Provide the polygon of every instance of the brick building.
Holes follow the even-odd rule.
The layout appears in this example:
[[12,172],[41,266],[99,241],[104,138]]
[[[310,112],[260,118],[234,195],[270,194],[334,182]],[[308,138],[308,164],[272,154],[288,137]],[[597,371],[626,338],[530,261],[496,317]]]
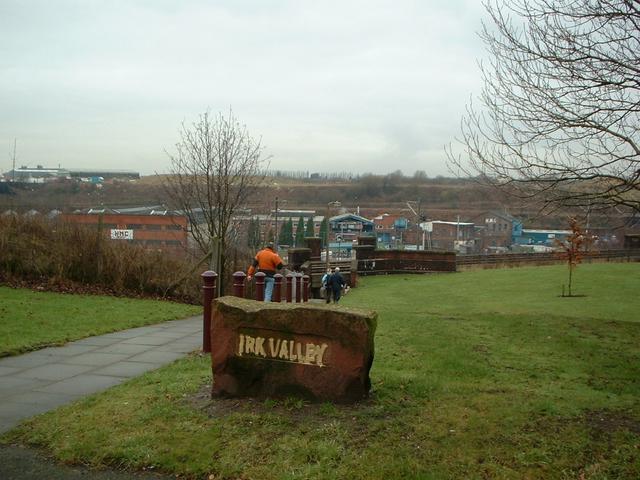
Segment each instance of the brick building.
[[373,218],[374,229],[378,245],[384,248],[400,248],[405,243],[403,238],[409,226],[409,220],[400,214],[392,214],[384,213]]
[[476,248],[475,235],[475,227],[474,223],[467,222],[435,221],[428,221],[421,224],[427,233],[427,241],[428,249],[451,251],[457,251],[461,253],[470,253],[475,252]]
[[518,243],[518,238],[522,237],[523,226],[522,222],[516,218],[508,214],[494,211],[489,211],[473,219],[478,227],[478,247],[480,252],[488,253],[495,251],[506,250],[514,244]]
[[147,248],[175,251],[186,251],[188,244],[188,225],[186,216],[160,208],[138,208],[117,210],[108,208],[100,208],[61,215],[62,220],[95,228],[102,228],[106,237],[114,241],[124,241],[143,246]]

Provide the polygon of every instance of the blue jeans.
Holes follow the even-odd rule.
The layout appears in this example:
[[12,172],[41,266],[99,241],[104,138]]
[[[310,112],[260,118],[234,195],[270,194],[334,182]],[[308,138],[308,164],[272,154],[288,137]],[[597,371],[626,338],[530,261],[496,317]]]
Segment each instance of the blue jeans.
[[264,300],[266,302],[271,302],[274,285],[275,281],[274,277],[265,276]]

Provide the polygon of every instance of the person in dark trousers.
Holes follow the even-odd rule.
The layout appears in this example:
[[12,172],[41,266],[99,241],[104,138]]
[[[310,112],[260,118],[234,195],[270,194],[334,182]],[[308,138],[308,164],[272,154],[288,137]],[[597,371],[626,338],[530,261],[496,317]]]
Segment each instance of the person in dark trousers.
[[[331,296],[333,297],[333,302],[338,303],[341,297],[341,293],[346,284],[343,277],[340,273],[340,267],[335,267],[334,271],[331,275],[328,280],[327,286],[327,290],[331,292]],[[330,298],[328,295],[327,299],[327,303],[329,303]]]
[[323,276],[321,280],[321,290],[326,300],[326,303],[330,303],[331,297],[330,289],[329,289],[328,285],[328,281],[331,275],[331,269],[327,268],[326,272]]
[[247,279],[249,282],[256,271],[266,273],[265,281],[264,302],[270,302],[272,298],[272,294],[275,280],[274,277],[276,271],[283,268],[283,264],[282,260],[274,250],[274,246],[270,241],[265,247],[257,253],[251,266],[249,267]]

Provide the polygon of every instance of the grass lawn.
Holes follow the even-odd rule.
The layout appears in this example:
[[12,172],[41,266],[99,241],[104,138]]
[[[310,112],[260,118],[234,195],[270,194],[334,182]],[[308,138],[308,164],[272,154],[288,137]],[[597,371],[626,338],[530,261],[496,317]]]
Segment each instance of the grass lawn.
[[103,296],[61,294],[0,287],[0,357],[21,353],[86,337],[163,321],[196,315],[202,311],[201,307],[162,301],[119,298]]
[[254,402],[233,400],[206,402],[206,386],[210,381],[209,358],[194,356],[72,405],[35,418],[5,436],[2,440],[44,446],[64,461],[135,468],[149,467],[194,478],[301,479],[445,479],[460,478],[629,479],[640,476],[640,264],[587,264],[578,267],[574,292],[585,297],[558,298],[566,269],[561,266],[465,272],[451,275],[369,277],[343,299],[346,306],[374,308],[379,312],[375,359],[371,374],[373,386],[372,398],[355,406],[311,405],[295,400]]

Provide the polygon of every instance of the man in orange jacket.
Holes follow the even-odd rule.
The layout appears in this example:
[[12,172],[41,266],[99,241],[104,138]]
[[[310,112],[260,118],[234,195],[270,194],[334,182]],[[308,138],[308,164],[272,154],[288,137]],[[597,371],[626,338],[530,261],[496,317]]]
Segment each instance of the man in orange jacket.
[[274,245],[270,242],[261,250],[257,253],[251,266],[249,266],[247,280],[250,281],[256,270],[265,273],[265,282],[264,301],[269,302],[271,301],[274,284],[274,276],[277,270],[283,269],[283,264],[282,260],[274,250]]

